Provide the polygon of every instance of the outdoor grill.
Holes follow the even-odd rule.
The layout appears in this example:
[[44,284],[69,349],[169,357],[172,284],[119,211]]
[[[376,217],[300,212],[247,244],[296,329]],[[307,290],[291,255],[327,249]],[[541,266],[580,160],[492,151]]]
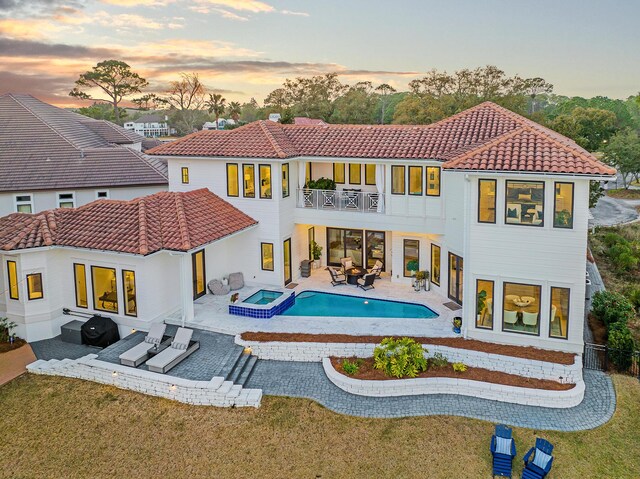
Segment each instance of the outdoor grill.
[[120,338],[117,324],[110,318],[97,315],[94,315],[82,325],[81,330],[82,342],[87,345],[96,346],[104,348],[118,341]]

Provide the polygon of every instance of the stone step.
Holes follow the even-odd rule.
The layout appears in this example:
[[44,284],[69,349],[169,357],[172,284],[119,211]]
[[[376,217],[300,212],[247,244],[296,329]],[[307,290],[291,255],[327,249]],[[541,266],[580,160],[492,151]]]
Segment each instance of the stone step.
[[223,377],[228,380],[230,376],[237,363],[241,358],[243,354],[243,348],[238,346],[233,348],[227,355],[223,361],[218,372],[214,375]]
[[258,356],[250,355],[249,359],[246,364],[242,372],[237,381],[234,381],[234,383],[241,385],[244,387],[247,383],[253,372],[256,364],[258,360]]
[[221,386],[220,386],[216,392],[220,394],[226,395],[232,388],[234,384],[230,381],[224,381]]
[[251,356],[252,355],[243,353],[236,363],[228,378],[231,381],[235,384],[237,384],[240,377]]

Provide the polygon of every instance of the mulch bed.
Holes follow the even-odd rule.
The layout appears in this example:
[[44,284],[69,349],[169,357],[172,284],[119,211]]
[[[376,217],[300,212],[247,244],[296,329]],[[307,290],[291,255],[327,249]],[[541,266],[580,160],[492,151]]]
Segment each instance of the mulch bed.
[[[427,371],[420,373],[416,378],[426,378],[443,377],[473,380],[496,384],[528,388],[560,391],[561,390],[569,390],[575,387],[575,384],[565,384],[554,381],[523,377],[502,372],[492,371],[483,368],[467,367],[467,371],[459,373],[455,372],[450,364],[442,367],[437,367],[430,365]],[[330,357],[334,369],[344,375],[355,379],[366,380],[391,380],[399,378],[386,376],[383,371],[374,368],[374,362],[373,358],[367,358],[358,360],[357,358],[348,358],[350,361],[360,361],[360,370],[354,375],[348,375],[342,370],[341,363],[344,358]]]
[[589,313],[588,318],[588,324],[593,334],[595,344],[599,344],[603,345],[607,344],[608,335],[606,326],[602,321],[598,319],[591,313]]
[[[421,344],[446,346],[455,348],[471,350],[520,358],[550,362],[559,364],[570,365],[574,364],[574,354],[555,351],[544,350],[532,347],[515,346],[490,343],[477,340],[460,338],[418,337],[410,337]],[[270,342],[274,341],[285,342],[308,342],[331,343],[356,343],[379,344],[386,336],[356,336],[341,334],[313,334],[291,333],[246,332],[241,335],[242,339],[247,341]]]
[[26,344],[26,341],[22,339],[16,339],[13,344],[6,342],[0,342],[0,353],[2,353],[14,350],[19,348]]

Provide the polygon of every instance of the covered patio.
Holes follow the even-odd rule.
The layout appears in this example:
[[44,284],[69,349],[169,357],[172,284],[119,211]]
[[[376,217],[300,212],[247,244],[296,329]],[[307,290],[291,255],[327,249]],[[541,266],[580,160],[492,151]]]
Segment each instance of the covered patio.
[[[349,311],[344,311],[344,316],[275,316],[269,319],[252,318],[228,314],[230,294],[218,296],[208,293],[194,301],[194,318],[186,321],[185,326],[228,334],[239,334],[246,331],[279,332],[321,334],[380,335],[393,335],[447,337],[453,336],[451,319],[455,316],[461,314],[461,309],[452,310],[444,304],[451,303],[448,299],[433,291],[423,291],[417,292],[407,284],[393,283],[388,275],[383,274],[374,284],[376,288],[366,291],[349,284],[332,287],[329,272],[324,267],[312,270],[310,278],[299,278],[292,288],[279,288],[268,285],[247,284],[239,292],[241,302],[261,289],[273,291],[289,292],[293,290],[297,294],[303,291],[315,291],[361,297],[365,299],[376,299],[406,302],[427,306],[439,315],[434,318],[379,318],[353,317],[349,315]],[[165,319],[168,324],[182,324],[182,313],[178,311]]]

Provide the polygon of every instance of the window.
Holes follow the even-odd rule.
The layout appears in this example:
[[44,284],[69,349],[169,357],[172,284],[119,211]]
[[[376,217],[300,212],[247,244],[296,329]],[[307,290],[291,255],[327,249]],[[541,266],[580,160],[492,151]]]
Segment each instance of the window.
[[92,275],[92,288],[94,309],[109,312],[118,313],[118,297],[117,290],[116,269],[94,266],[91,267]]
[[238,167],[238,164],[234,163],[229,163],[226,165],[227,181],[227,196],[232,197],[238,197],[239,195]]
[[483,223],[496,223],[496,180],[490,179],[480,179],[478,186],[479,191],[478,202],[478,222]]
[[74,263],[74,278],[75,288],[76,306],[82,308],[88,308],[87,288],[86,277],[86,269],[84,264]]
[[374,164],[366,164],[365,167],[365,184],[368,185],[375,185],[376,183],[376,165]]
[[494,281],[477,279],[476,284],[476,327],[483,329],[493,329],[493,317]]
[[335,182],[335,183],[344,184],[345,182],[345,164],[343,163],[333,163],[333,178]]
[[409,195],[422,195],[423,192],[422,187],[422,177],[423,171],[422,167],[418,166],[409,166],[408,170],[409,178]]
[[441,253],[441,247],[435,244],[431,244],[431,282],[440,287],[440,275]]
[[23,194],[21,195],[15,195],[15,201],[16,211],[20,213],[33,213],[33,208],[34,210],[32,196]]
[[419,270],[419,240],[408,239],[404,239],[403,246],[403,276],[408,277],[414,276],[415,272]]
[[42,277],[41,273],[34,273],[26,275],[27,285],[28,299],[30,300],[43,299],[43,292]]
[[405,166],[393,165],[391,170],[392,176],[392,194],[405,195]]
[[17,273],[17,262],[9,260],[7,263],[7,271],[8,277],[9,295],[10,299],[19,300],[18,274]]
[[255,166],[250,164],[243,164],[243,196],[253,198],[255,197]]
[[108,190],[100,190],[96,191],[96,199],[109,199],[110,195]]
[[539,335],[540,313],[541,286],[535,285],[505,282],[503,286],[503,323],[502,330],[505,331]]
[[271,176],[271,165],[259,165],[260,194],[260,198],[265,199],[272,199]]
[[426,167],[426,196],[440,196],[440,189],[441,167]]
[[181,170],[181,178],[182,184],[189,184],[189,168],[187,167],[182,167]]
[[555,182],[555,189],[554,214],[554,221],[553,226],[556,228],[573,228],[573,214],[574,192],[574,183]]
[[361,184],[361,165],[359,164],[349,164],[349,183],[352,184]]
[[61,208],[74,208],[75,206],[75,197],[74,193],[70,192],[68,193],[58,193],[58,207]]
[[305,165],[305,185],[309,183],[311,181],[312,177],[312,166],[311,162],[306,162]]
[[285,198],[289,196],[289,165],[288,163],[284,163],[283,165],[282,163],[282,197]]
[[274,271],[273,243],[261,243],[261,269],[267,271]]
[[135,272],[130,270],[122,270],[123,288],[125,292],[124,314],[128,316],[137,316],[137,304],[136,291]]
[[506,193],[505,222],[508,224],[515,224],[533,226],[543,226],[544,220],[544,182],[509,181],[506,181]]
[[550,318],[549,337],[554,338],[567,339],[570,297],[570,288],[555,287],[551,287],[551,305]]

